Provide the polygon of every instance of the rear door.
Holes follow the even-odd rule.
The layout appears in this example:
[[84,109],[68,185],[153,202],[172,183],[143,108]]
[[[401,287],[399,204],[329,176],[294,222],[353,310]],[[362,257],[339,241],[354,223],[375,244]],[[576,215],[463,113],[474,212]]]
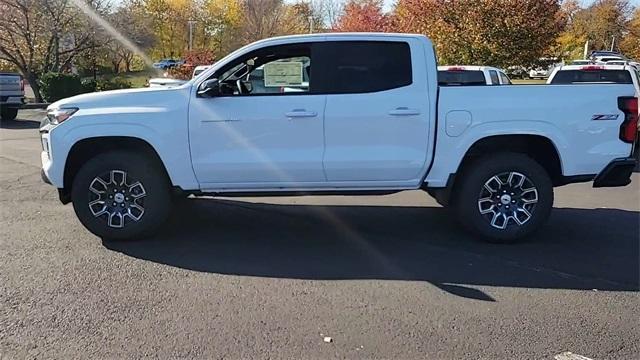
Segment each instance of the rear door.
[[416,39],[406,38],[390,38],[384,41],[330,41],[322,43],[318,50],[321,66],[322,92],[326,94],[325,121],[325,151],[323,161],[326,177],[329,182],[354,182],[354,186],[386,182],[390,185],[419,182],[427,159],[427,148],[429,133],[429,103],[425,55],[422,43]]

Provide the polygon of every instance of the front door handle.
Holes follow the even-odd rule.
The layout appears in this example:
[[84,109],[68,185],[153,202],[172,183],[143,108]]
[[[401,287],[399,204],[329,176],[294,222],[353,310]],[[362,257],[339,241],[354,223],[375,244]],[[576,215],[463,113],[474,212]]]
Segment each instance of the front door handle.
[[395,109],[388,112],[389,115],[398,116],[405,116],[420,115],[420,111],[417,109],[411,109],[407,107],[399,107]]
[[298,118],[311,117],[315,117],[317,116],[317,112],[313,111],[308,111],[304,109],[295,109],[293,110],[285,113],[285,115],[289,118]]

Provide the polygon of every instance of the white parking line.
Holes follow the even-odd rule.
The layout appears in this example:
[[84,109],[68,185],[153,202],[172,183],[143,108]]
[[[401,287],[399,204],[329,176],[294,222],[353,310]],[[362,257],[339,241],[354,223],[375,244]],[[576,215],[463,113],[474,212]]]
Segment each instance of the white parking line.
[[593,359],[567,351],[556,355],[554,357],[555,360],[593,360]]

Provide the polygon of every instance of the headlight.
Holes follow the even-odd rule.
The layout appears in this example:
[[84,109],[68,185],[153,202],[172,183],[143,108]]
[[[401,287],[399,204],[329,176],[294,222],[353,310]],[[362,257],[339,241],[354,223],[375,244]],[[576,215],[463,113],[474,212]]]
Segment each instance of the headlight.
[[74,114],[79,108],[61,108],[59,109],[49,109],[47,112],[47,117],[50,123],[56,125],[61,123],[66,120]]

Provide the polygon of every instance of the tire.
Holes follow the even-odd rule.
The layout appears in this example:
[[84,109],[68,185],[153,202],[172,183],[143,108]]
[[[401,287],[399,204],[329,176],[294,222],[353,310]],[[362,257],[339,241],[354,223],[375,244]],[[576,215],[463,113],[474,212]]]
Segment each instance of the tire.
[[103,239],[114,240],[130,240],[147,237],[155,233],[166,220],[170,212],[171,202],[170,184],[162,166],[141,154],[128,151],[114,151],[94,156],[81,167],[73,180],[71,194],[74,210],[80,221],[89,231]]
[[7,121],[15,120],[17,116],[18,112],[18,108],[10,108],[2,107],[0,110],[0,118],[3,120],[9,120]]
[[539,229],[548,218],[552,208],[554,198],[552,182],[546,170],[530,157],[519,153],[497,153],[477,159],[464,169],[452,192],[454,208],[457,218],[466,229],[480,236],[488,242],[511,243],[530,235]]

